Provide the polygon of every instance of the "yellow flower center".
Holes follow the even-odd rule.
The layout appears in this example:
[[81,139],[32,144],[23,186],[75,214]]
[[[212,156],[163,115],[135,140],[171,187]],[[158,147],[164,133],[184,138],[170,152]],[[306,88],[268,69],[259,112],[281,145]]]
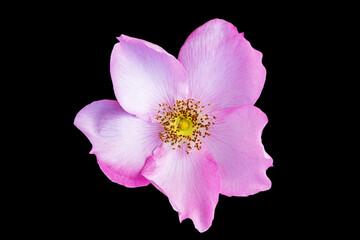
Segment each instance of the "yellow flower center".
[[201,139],[211,135],[208,131],[211,126],[215,124],[215,116],[210,117],[206,112],[205,108],[211,104],[201,105],[200,101],[194,102],[193,98],[187,100],[177,100],[175,105],[171,107],[167,103],[159,104],[158,114],[156,118],[163,127],[163,131],[159,133],[159,137],[163,142],[171,144],[173,150],[184,148],[187,154],[194,149],[201,150]]
[[189,128],[190,124],[189,120],[183,118],[181,119],[180,119],[178,124],[177,126],[181,131],[185,131]]

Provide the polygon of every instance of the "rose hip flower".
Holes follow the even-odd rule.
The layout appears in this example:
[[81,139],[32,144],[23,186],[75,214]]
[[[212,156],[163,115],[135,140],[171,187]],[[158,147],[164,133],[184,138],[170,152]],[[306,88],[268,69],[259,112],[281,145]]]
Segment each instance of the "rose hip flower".
[[116,100],[104,100],[96,101],[86,106],[77,114],[74,123],[87,137],[93,145],[90,153],[96,155],[99,166],[110,180],[127,187],[138,187],[152,184],[168,197],[172,206],[179,214],[180,223],[183,219],[190,218],[198,231],[204,232],[211,226],[219,194],[230,196],[246,196],[267,190],[271,187],[271,182],[266,175],[266,171],[272,164],[272,159],[265,151],[261,141],[262,131],[268,121],[266,115],[254,105],[262,90],[267,72],[262,64],[262,54],[253,48],[244,37],[231,23],[218,19],[214,19],[197,28],[187,39],[181,49],[177,59],[158,46],[146,41],[121,35],[111,54],[110,69]]

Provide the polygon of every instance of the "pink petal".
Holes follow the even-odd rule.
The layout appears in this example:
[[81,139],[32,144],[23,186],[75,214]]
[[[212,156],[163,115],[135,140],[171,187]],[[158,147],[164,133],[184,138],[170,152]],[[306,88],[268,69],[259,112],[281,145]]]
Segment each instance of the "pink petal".
[[75,126],[83,132],[92,143],[93,147],[90,153],[96,154],[98,162],[100,167],[107,176],[112,181],[128,187],[136,187],[148,185],[149,181],[139,174],[143,167],[147,158],[152,155],[154,149],[162,143],[158,136],[158,134],[161,130],[159,125],[146,122],[135,117],[129,114],[123,110],[117,101],[109,100],[96,101],[84,107],[77,115],[74,122]]
[[262,191],[268,190],[271,186],[271,182],[266,175],[266,171],[272,164],[272,159],[265,151],[261,141],[261,137],[262,131],[268,121],[266,115],[259,109],[253,106],[243,106],[237,108],[227,109],[214,114],[217,116],[216,124],[211,127],[211,135],[206,140],[206,144],[214,157],[218,165],[221,177],[221,194],[229,196],[247,196]]
[[187,155],[183,150],[172,150],[161,147],[156,149],[153,156],[148,159],[142,172],[145,177],[162,192],[167,195],[172,206],[179,214],[180,223],[184,219],[189,218],[193,221],[195,226],[200,232],[204,232],[211,226],[214,216],[214,212],[218,199],[220,184],[220,178],[217,166],[212,157],[205,149],[198,151],[197,150]]
[[115,93],[117,99],[121,105],[126,111],[139,117],[147,121],[154,121],[157,113],[159,104],[166,103],[173,105],[175,100],[186,96],[188,87],[187,78],[187,74],[181,63],[174,57],[157,45],[142,40],[122,35],[118,38],[120,42],[115,45],[111,55],[110,69]]
[[206,104],[209,103],[216,109],[221,109],[245,105],[253,105],[258,98],[262,90],[265,81],[266,71],[262,63],[262,53],[254,49],[244,37],[243,33],[239,34],[236,28],[230,23],[220,19],[214,19],[197,28],[187,39],[180,51],[178,59],[184,66],[189,75],[189,95]]

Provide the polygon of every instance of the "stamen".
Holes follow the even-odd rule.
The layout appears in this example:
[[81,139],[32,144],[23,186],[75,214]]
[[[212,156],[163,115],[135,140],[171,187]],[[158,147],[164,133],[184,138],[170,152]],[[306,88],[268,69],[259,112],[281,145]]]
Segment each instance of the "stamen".
[[[198,101],[195,102],[193,98],[187,100],[176,100],[176,103],[172,107],[165,103],[159,104],[159,110],[157,113],[156,119],[163,127],[163,131],[158,134],[160,139],[165,143],[170,143],[173,150],[182,149],[188,154],[194,149],[201,150],[201,143],[200,137],[212,136],[208,131],[210,130],[210,126],[215,125],[215,122],[209,120],[216,119],[215,115],[210,117],[205,107],[210,106],[210,103],[203,105]],[[176,147],[173,145],[177,144]]]

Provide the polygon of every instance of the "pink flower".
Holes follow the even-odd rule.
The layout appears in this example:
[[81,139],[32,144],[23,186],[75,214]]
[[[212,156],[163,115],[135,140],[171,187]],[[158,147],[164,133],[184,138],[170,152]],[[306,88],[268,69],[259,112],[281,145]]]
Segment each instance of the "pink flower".
[[272,164],[272,159],[265,151],[261,141],[262,131],[268,121],[266,115],[254,105],[262,90],[267,72],[262,64],[262,54],[253,48],[244,37],[231,23],[218,19],[214,19],[197,28],[188,38],[182,47],[177,59],[158,46],[143,40],[121,35],[111,54],[110,70],[117,101],[111,100],[96,101],[86,106],[77,114],[74,123],[87,137],[93,145],[91,153],[96,155],[100,167],[110,180],[127,187],[138,187],[152,184],[169,198],[171,205],[179,214],[180,223],[183,219],[191,218],[197,230],[203,233],[211,226],[219,194],[230,196],[246,196],[267,190],[271,187],[271,182],[266,175],[266,171]]

